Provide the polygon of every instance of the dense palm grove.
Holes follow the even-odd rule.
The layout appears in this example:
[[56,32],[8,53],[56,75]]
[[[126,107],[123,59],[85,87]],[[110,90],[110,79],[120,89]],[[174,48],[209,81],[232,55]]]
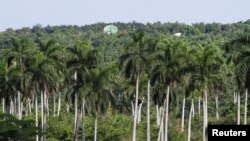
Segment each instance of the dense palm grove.
[[[250,26],[249,21],[225,25],[216,23],[210,24],[199,23],[191,25],[187,25],[176,23],[157,23],[143,25],[135,22],[126,24],[122,23],[115,23],[119,29],[119,33],[108,35],[101,31],[106,24],[102,23],[81,27],[77,26],[52,26],[43,27],[36,25],[32,29],[26,28],[16,30],[10,29],[0,33],[0,87],[1,105],[0,128],[0,140],[40,140],[44,141],[62,140],[127,141],[132,140],[163,141],[206,140],[206,131],[208,124],[248,124],[250,120],[248,114],[248,90],[250,86],[250,41],[249,36]],[[184,36],[174,36],[173,33],[183,32]]]

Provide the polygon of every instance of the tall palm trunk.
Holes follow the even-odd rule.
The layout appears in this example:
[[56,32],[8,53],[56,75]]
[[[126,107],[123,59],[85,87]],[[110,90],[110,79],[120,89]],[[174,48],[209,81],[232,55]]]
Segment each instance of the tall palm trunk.
[[201,97],[199,95],[198,104],[198,112],[200,118],[201,105]]
[[45,100],[46,102],[45,106],[46,104],[46,113],[49,117],[49,98],[46,94]]
[[147,141],[150,141],[150,78],[148,81],[148,86],[147,101]]
[[238,103],[237,101],[238,105],[238,109],[237,116],[238,114],[237,119],[237,124],[240,125],[240,95],[241,94],[237,93],[237,99]]
[[185,96],[184,94],[183,100],[182,113],[182,118],[181,129],[182,133],[184,131],[184,127],[185,113],[185,103],[186,99],[185,101]]
[[156,107],[156,123],[158,127],[160,124],[160,118],[159,113],[159,109],[158,102],[155,107]]
[[[38,107],[37,103],[38,105],[37,100],[37,96],[36,94],[35,103],[35,119],[36,123],[35,121],[35,127],[38,128]],[[38,141],[38,130],[36,130],[37,134],[36,135],[36,141]]]
[[131,101],[132,114],[134,117],[135,110],[133,101]]
[[28,98],[28,106],[29,114],[31,114],[31,108],[32,110],[31,104],[31,100],[32,99]]
[[166,100],[164,100],[164,102],[163,109],[161,106],[160,111],[162,111],[159,118],[160,118],[160,122],[159,120],[160,124],[160,126],[159,124],[160,128],[158,134],[158,140],[156,141],[163,141],[164,139],[164,115],[165,111],[164,113],[166,106]]
[[85,141],[85,132],[84,123],[85,109],[85,100],[83,100],[82,105],[82,141]]
[[21,102],[20,95],[20,91],[18,91],[17,99],[18,103],[17,101],[18,105],[18,114],[17,112],[18,116],[18,119],[21,120]]
[[238,103],[237,102],[237,94],[238,93],[234,92],[234,104]]
[[207,92],[205,89],[203,97],[203,119],[204,117],[203,124],[203,141],[206,141],[206,136],[207,122]]
[[2,101],[2,112],[5,113],[5,98],[3,96]]
[[[192,109],[193,107],[192,112],[192,113],[193,118],[195,114],[195,110],[193,105]],[[194,106],[194,100],[192,98],[192,103]]]
[[57,116],[61,115],[60,114],[61,104],[61,91],[59,94],[58,101],[58,105]]
[[43,95],[43,91],[41,91],[41,129],[42,133],[41,137],[41,141],[43,141],[43,137],[44,125],[44,105],[43,98],[44,100]]
[[166,109],[165,113],[166,111],[165,124],[165,134],[164,141],[168,141],[168,119],[169,105],[169,86],[167,86],[167,90],[166,103]]
[[143,100],[141,104],[140,102],[137,112],[137,118],[138,116],[137,121],[139,124],[141,121],[141,112]]
[[49,110],[45,107],[48,107],[47,102],[47,97],[46,88],[44,91],[44,97],[43,95],[44,101],[43,99],[44,105],[44,125],[43,130],[44,136],[43,137],[43,141],[46,141],[46,126],[47,120],[46,122],[47,110]]
[[94,122],[94,141],[97,141],[97,114],[96,114]]
[[53,115],[55,118],[56,114],[56,105],[55,94],[54,92],[53,99]]
[[219,107],[218,98],[218,94],[217,92],[215,96],[216,108],[216,119],[219,120]]
[[[136,80],[136,94],[135,105],[135,109],[139,109],[137,108],[138,106],[138,102],[139,88],[139,75],[138,73]],[[136,131],[137,117],[137,112],[135,112],[134,117],[133,130],[132,141],[136,141]]]
[[75,97],[75,109],[74,122],[74,141],[77,141],[77,129],[78,119],[77,121],[78,117],[78,111],[77,100],[77,96],[78,96],[76,92]]
[[194,105],[193,100],[192,98],[192,104],[190,110],[189,117],[188,130],[188,137],[187,141],[190,141],[191,139],[191,122],[193,109]]
[[247,123],[247,108],[248,110],[247,105],[248,93],[248,89],[246,89],[246,93],[245,96],[246,94],[245,101],[245,106],[244,119],[244,125],[248,124]]

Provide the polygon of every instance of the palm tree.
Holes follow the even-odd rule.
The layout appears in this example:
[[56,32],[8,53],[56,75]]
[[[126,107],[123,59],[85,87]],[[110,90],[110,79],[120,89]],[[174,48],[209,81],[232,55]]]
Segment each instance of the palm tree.
[[126,48],[126,52],[120,57],[120,66],[124,71],[126,75],[126,77],[130,78],[132,80],[136,80],[136,85],[135,104],[134,108],[135,110],[134,117],[133,130],[132,141],[136,141],[136,126],[138,115],[137,110],[138,112],[138,106],[139,86],[139,81],[142,75],[143,71],[147,69],[148,63],[147,59],[147,55],[145,47],[144,36],[145,36],[143,32],[141,31],[139,31],[131,35],[133,40],[131,44]]
[[111,84],[113,83],[112,78],[114,78],[116,70],[115,66],[108,66],[108,67],[101,69],[98,68],[90,71],[89,79],[88,84],[89,90],[85,87],[84,91],[88,94],[86,95],[87,103],[89,103],[93,109],[95,120],[94,125],[95,123],[94,130],[94,141],[98,140],[97,139],[97,120],[99,115],[103,115],[110,107],[110,106],[114,104],[114,96],[112,92],[110,90]]
[[[72,95],[75,99],[74,104],[75,102],[75,109],[74,128],[74,140],[77,140],[78,127],[78,109],[77,100],[80,92],[79,90],[87,84],[87,80],[86,80],[90,70],[96,68],[98,63],[98,51],[95,49],[91,48],[91,47],[87,41],[82,41],[84,42],[76,42],[76,44],[72,47],[67,48],[71,56],[69,58],[67,62],[67,68],[69,68],[69,73],[71,76],[74,75],[75,81],[74,85],[73,86],[73,95]],[[85,99],[84,96],[82,99],[84,104]],[[84,139],[86,138],[84,137],[83,137]]]
[[195,90],[197,90],[201,92],[203,91],[203,114],[204,119],[203,126],[203,141],[207,140],[206,139],[207,118],[207,93],[208,91],[218,79],[221,66],[222,63],[223,65],[223,61],[221,57],[221,52],[218,47],[212,45],[208,45],[204,47],[199,46],[199,47],[194,48],[194,50],[192,51],[196,52],[195,59],[191,68],[193,73],[189,84],[189,88]]
[[[235,93],[237,93],[238,101],[238,106],[239,108],[240,106],[240,92],[241,94],[244,90],[245,92],[245,105],[244,120],[244,124],[247,124],[247,106],[248,90],[250,87],[250,76],[249,63],[250,49],[249,51],[250,43],[249,34],[243,34],[238,37],[228,42],[224,45],[226,53],[229,53],[226,55],[230,56],[228,58],[228,62],[232,61],[235,67],[234,73],[235,75],[234,76],[238,92]],[[240,111],[238,107],[238,125],[239,123],[240,125]],[[231,55],[227,55],[229,54],[231,54]]]
[[167,89],[164,90],[164,93],[166,93],[165,100],[166,98],[165,117],[165,127],[164,140],[167,141],[168,139],[168,121],[169,101],[169,97],[170,85],[174,82],[178,80],[182,74],[180,73],[181,67],[185,59],[184,59],[186,55],[187,51],[186,45],[184,42],[180,41],[172,41],[166,38],[163,38],[161,42],[161,48],[160,46],[159,52],[157,56],[158,62],[154,69],[153,70],[152,78],[153,82],[157,81],[165,86]]
[[17,99],[15,105],[17,105],[16,111],[15,112],[19,120],[20,119],[22,118],[21,103],[21,92],[23,92],[24,88],[24,72],[26,68],[25,64],[30,57],[33,52],[34,47],[28,39],[22,39],[12,38],[11,40],[11,44],[12,44],[11,48],[5,51],[4,56],[7,62],[8,66],[8,67],[12,67],[12,71],[11,71],[15,77],[13,77],[13,79],[15,82],[15,90],[17,93],[18,94],[14,96],[14,99]]

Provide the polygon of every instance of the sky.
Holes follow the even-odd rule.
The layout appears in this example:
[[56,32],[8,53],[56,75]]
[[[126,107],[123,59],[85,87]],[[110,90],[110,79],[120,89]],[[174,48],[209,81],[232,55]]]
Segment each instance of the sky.
[[144,23],[153,23],[159,21],[163,23],[166,22],[177,22],[189,24],[200,22],[210,23],[214,22],[225,23],[231,23],[250,19],[250,0],[0,0],[0,31],[4,31],[8,28],[18,29],[24,27],[31,27],[37,24],[41,24],[42,26],[53,25],[82,25],[91,24],[99,22],[104,22],[108,23],[113,22],[132,22],[134,21]]

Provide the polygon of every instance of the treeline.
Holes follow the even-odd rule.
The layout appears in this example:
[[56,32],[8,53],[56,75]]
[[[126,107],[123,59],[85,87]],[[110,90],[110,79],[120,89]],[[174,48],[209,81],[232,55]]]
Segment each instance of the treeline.
[[[161,23],[150,24],[128,23],[130,24],[115,23],[120,29],[118,34],[105,35],[101,29],[106,25],[102,23],[83,27],[73,26],[54,26],[49,33],[47,28],[37,25],[31,29],[9,30],[0,34],[1,43],[0,58],[0,95],[2,99],[1,106],[3,113],[8,114],[2,116],[1,122],[16,122],[28,117],[33,119],[34,124],[31,140],[46,140],[47,136],[59,140],[96,140],[105,134],[105,127],[101,127],[103,131],[99,132],[98,127],[99,120],[104,121],[113,117],[123,126],[128,122],[130,127],[123,127],[132,131],[128,136],[128,130],[121,132],[127,135],[117,134],[110,126],[106,126],[115,133],[110,133],[112,137],[101,138],[101,140],[130,140],[135,141],[140,139],[164,141],[171,140],[206,140],[206,131],[208,123],[220,122],[224,123],[247,124],[248,100],[248,90],[250,86],[250,72],[249,65],[250,43],[248,31],[249,26],[247,22],[232,24],[224,29],[222,24],[200,24],[201,27],[175,23],[159,24]],[[65,135],[51,135],[47,129],[57,132],[51,127],[58,117],[57,121],[73,128],[68,129],[63,126],[57,126],[65,129]],[[0,130],[0,139],[17,139],[22,136],[13,136],[9,130]],[[24,128],[28,124],[19,123],[10,130],[17,129],[19,125]],[[94,132],[89,132],[88,126],[90,122],[93,127]],[[183,36],[174,36],[173,33],[183,32]],[[193,29],[198,32],[190,34]],[[17,121],[10,115],[16,116]],[[200,32],[203,25],[204,31]],[[240,103],[244,100],[244,106]],[[63,119],[60,115],[66,115]],[[140,128],[143,124],[144,128]]]

